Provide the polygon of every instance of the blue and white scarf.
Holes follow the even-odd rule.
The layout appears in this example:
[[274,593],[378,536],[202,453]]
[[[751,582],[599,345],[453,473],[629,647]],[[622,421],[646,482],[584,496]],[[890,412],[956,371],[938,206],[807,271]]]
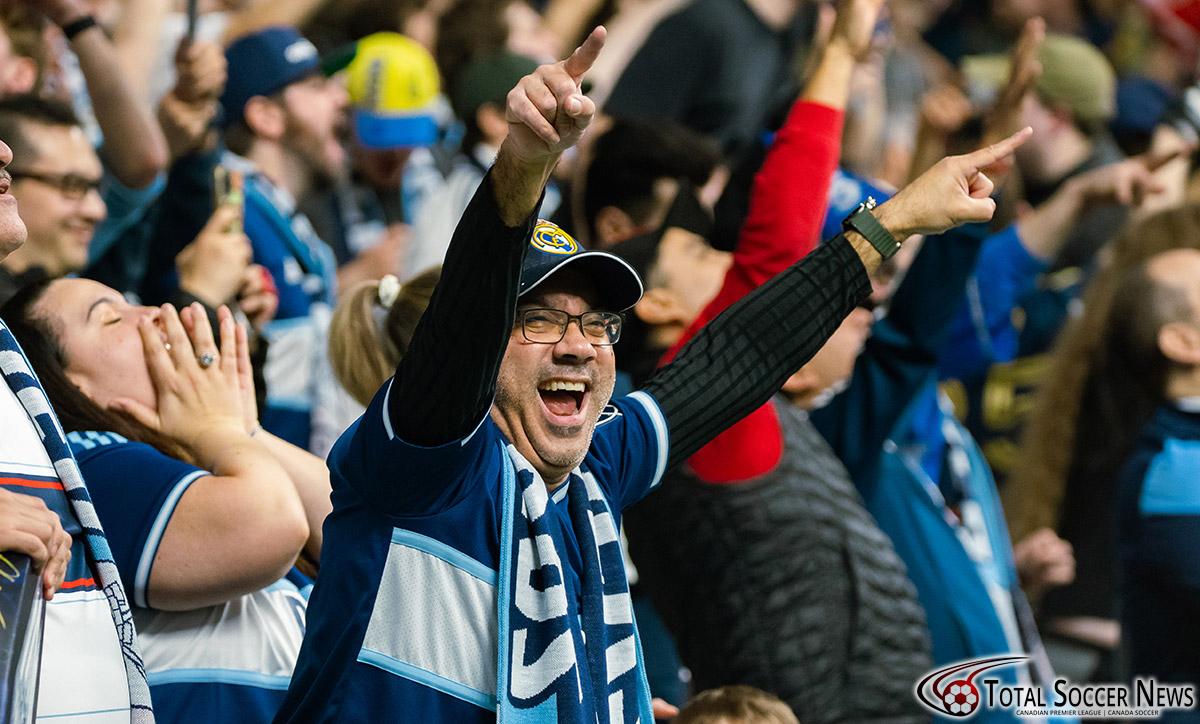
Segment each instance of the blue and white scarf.
[[498,724],[593,724],[600,721],[610,724],[652,724],[650,700],[616,526],[604,494],[594,476],[577,468],[566,481],[570,516],[579,545],[583,566],[581,611],[577,609],[559,552],[567,550],[559,528],[550,524],[549,498],[545,484],[528,462],[510,445],[507,451],[514,467],[506,469],[503,491],[505,504],[501,535],[501,569],[499,601]]
[[0,319],[0,373],[37,427],[47,453],[65,490],[68,501],[86,536],[86,548],[90,556],[92,566],[109,602],[110,610],[119,639],[128,681],[131,707],[130,724],[153,724],[154,720],[144,666],[138,647],[131,611],[111,552],[79,469],[46,395],[13,335]]

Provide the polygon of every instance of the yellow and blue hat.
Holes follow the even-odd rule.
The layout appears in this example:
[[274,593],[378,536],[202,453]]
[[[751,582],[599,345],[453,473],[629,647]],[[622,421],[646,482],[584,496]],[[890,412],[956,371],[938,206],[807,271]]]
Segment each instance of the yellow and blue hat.
[[346,72],[345,83],[357,138],[365,148],[386,149],[427,146],[438,139],[436,108],[440,89],[439,76],[434,59],[426,49],[418,43],[400,34],[389,32],[380,32],[364,37],[323,65],[325,72],[330,75],[344,67]]
[[621,258],[607,252],[583,249],[568,233],[549,221],[539,220],[535,227],[520,276],[519,296],[528,293],[554,274],[569,265],[590,279],[606,305],[613,311],[623,311],[635,305],[641,298],[643,291],[641,279],[633,268]]

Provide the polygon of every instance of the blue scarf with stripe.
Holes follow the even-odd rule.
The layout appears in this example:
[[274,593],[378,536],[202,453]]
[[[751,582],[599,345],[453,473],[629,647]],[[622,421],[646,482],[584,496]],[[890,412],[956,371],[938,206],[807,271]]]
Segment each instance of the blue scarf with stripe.
[[91,565],[107,598],[123,656],[128,681],[131,706],[131,724],[153,724],[154,720],[144,666],[139,651],[130,607],[104,533],[76,462],[71,452],[63,431],[41,386],[16,340],[0,319],[0,373],[37,428],[48,455],[64,488],[69,503],[84,532]]
[[576,468],[567,480],[568,508],[582,558],[582,601],[577,604],[567,578],[567,566],[558,553],[567,549],[561,530],[550,522],[554,515],[544,482],[528,462],[510,445],[506,451],[514,466],[507,468],[503,487],[505,506],[501,532],[498,669],[499,675],[497,716],[500,724],[635,724],[652,724],[650,699],[615,520],[595,476]]

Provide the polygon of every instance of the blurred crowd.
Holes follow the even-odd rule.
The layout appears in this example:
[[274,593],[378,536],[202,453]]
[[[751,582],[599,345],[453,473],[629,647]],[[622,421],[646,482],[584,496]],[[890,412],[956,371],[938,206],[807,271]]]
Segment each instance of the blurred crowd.
[[[662,455],[650,494],[617,517],[643,675],[659,716],[690,722],[928,721],[912,690],[926,673],[959,661],[1013,654],[1029,661],[994,673],[1006,683],[1126,682],[1137,675],[1200,686],[1200,32],[1200,2],[1182,0],[127,0],[0,0],[0,245],[0,394],[0,549],[30,554],[43,574],[48,613],[36,712],[45,721],[355,721],[370,714],[370,680],[326,663],[342,658],[496,712],[495,657],[482,673],[429,643],[407,659],[367,645],[415,628],[454,627],[457,608],[334,630],[330,617],[435,593],[391,552],[377,588],[346,594],[344,541],[379,537],[354,515],[373,508],[394,546],[448,545],[421,517],[473,503],[468,497],[398,502],[357,482],[354,455],[375,456],[403,490],[416,459],[373,444],[366,425],[381,408],[388,437],[429,450],[475,434],[407,436],[396,426],[471,394],[506,410],[505,368],[480,390],[438,387],[392,394],[397,365],[457,367],[429,350],[468,357],[488,315],[486,284],[443,281],[467,256],[492,257],[477,218],[491,183],[509,228],[497,154],[530,163],[525,97],[549,120],[588,116],[536,182],[533,247],[551,256],[537,278],[526,259],[520,295],[555,273],[553,256],[602,251],[641,278],[641,293],[606,317],[521,307],[508,333],[537,344],[581,336],[616,357],[613,399],[649,394],[661,403],[672,446],[719,405],[697,389],[692,406],[670,406],[657,373],[703,345],[710,366],[741,375],[777,352],[774,338],[702,332],[806,256],[838,253],[831,240],[861,234],[883,255],[867,295],[821,333],[820,351],[773,382],[776,394]],[[565,533],[532,537],[569,550],[580,607],[588,601],[588,542],[563,502]],[[760,311],[763,324],[833,312],[840,287],[824,280],[811,297]],[[538,383],[547,416],[585,409],[591,387]],[[563,68],[597,113],[548,82],[545,67]],[[957,193],[990,205],[988,222],[960,214],[947,201]],[[461,330],[420,324],[436,304],[461,316]],[[972,150],[1004,148],[936,191]],[[467,721],[453,708],[417,709],[416,720]],[[890,252],[860,222],[875,210]],[[466,513],[438,526],[485,525]],[[469,560],[445,575],[481,576]]]

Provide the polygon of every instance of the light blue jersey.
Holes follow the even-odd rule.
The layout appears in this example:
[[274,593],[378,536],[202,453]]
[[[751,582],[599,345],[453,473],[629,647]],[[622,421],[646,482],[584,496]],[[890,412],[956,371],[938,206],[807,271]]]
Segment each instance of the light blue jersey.
[[187,611],[155,611],[146,593],[160,542],[172,516],[189,487],[210,473],[166,456],[146,444],[129,442],[114,433],[71,433],[67,436],[91,491],[100,518],[105,525],[120,574],[129,589],[157,722],[161,724],[188,724],[202,722],[240,722],[246,724],[270,723],[284,698],[305,631],[305,615],[311,582],[296,571],[269,587],[218,605]]

